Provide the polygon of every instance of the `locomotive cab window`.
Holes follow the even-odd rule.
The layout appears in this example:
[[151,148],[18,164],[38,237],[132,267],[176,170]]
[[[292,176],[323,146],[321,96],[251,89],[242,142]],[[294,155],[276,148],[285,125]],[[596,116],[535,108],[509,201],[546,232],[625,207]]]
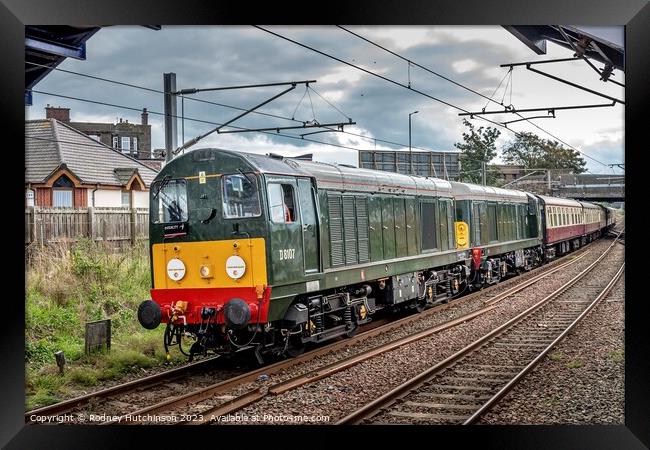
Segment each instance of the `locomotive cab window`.
[[288,184],[269,183],[268,188],[268,193],[270,217],[272,222],[277,223],[292,223],[296,221],[295,195],[292,186]]
[[235,218],[258,217],[261,213],[258,188],[256,178],[250,174],[234,174],[223,176],[223,214],[226,219]]
[[172,223],[187,222],[188,218],[186,179],[172,179],[166,178],[154,183],[152,190],[151,214],[155,223]]

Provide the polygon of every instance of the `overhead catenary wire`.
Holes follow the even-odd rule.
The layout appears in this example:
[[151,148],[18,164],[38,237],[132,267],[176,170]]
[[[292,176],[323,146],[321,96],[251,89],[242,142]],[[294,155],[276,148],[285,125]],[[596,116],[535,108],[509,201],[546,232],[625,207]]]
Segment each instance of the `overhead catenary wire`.
[[[438,73],[411,60],[399,54],[341,26],[337,25],[337,27],[395,56],[428,72],[452,83],[475,94],[487,99],[488,101],[483,109],[486,108],[490,101],[494,103],[503,105],[492,98],[499,88],[508,74],[513,72],[512,67],[504,76],[490,98],[479,92]],[[531,121],[517,112],[514,113],[521,118],[558,141],[564,144],[588,158],[602,165],[608,165],[574,147]],[[518,137],[521,134],[502,124],[487,120],[516,134],[514,135]],[[510,96],[510,105],[512,105],[512,76],[511,74],[510,85],[511,89]],[[475,117],[481,119],[488,120],[482,117]],[[303,45],[299,43],[297,45]]]
[[[35,90],[32,89],[27,91],[40,94],[63,98],[111,107],[128,110],[141,111],[141,108],[132,107],[93,100],[53,93]],[[312,142],[325,145],[357,151],[361,150],[360,149],[339,144],[325,142],[303,137],[275,132],[262,131],[260,133],[287,138]],[[185,117],[185,120],[207,124],[219,126],[224,124],[211,121],[188,117]],[[164,113],[155,111],[148,110],[149,114],[164,116]],[[230,127],[243,130],[249,130],[249,128],[233,125],[229,125]],[[174,118],[181,118],[177,115],[170,115]]]
[[[167,94],[164,90],[155,89],[133,84],[97,76],[50,66],[31,62],[25,62],[29,64],[50,69],[88,78],[110,83],[124,86],[160,94]],[[244,108],[217,102],[180,95],[176,95],[183,100],[186,99],[197,102],[243,111],[247,111],[247,108]],[[253,114],[262,115],[275,118],[297,122],[304,122],[296,119],[258,111],[252,111]]]
[[321,95],[314,89],[310,86],[306,86],[310,89],[324,101],[329,105],[335,109],[344,117],[349,120],[351,120],[351,117],[343,112],[337,107],[330,102]]
[[[348,62],[304,44],[256,25],[252,26],[263,31],[317,53],[330,58],[347,65],[384,80],[407,89],[456,109],[468,113],[468,111],[458,106],[452,104],[444,100],[435,97],[391,79],[378,74],[354,64]],[[482,117],[476,117],[479,119],[507,129],[519,136],[519,133],[504,126],[504,125]]]
[[[164,91],[140,86],[132,84],[95,76],[58,68],[53,68],[50,66],[33,63],[28,63],[35,65],[65,72],[112,83],[136,88],[158,93],[164,93]],[[365,139],[382,142],[387,144],[405,147],[406,144],[390,141],[383,139],[370,137],[346,131],[339,131],[339,132]],[[607,165],[584,153],[535,124],[530,121],[519,114],[517,114],[543,132],[547,133],[555,139],[570,147],[589,158],[601,164]],[[354,150],[358,149],[341,145],[318,141],[310,139],[306,139],[291,135],[286,135],[279,133],[265,133],[293,139],[301,139],[323,144],[343,148]],[[449,103],[420,92],[409,87],[402,85],[391,80],[361,68],[349,63],[345,63],[347,64],[395,83],[426,96],[442,102],[457,109],[464,110]],[[486,96],[478,92],[426,68],[409,60],[409,64],[413,64],[426,70],[472,92],[485,98]],[[190,97],[186,97],[190,100],[244,111],[244,108],[219,103]],[[261,112],[255,111],[253,113],[287,120],[291,120],[304,123],[305,122],[294,119]],[[494,124],[498,126],[502,126],[519,136],[519,133],[503,125],[481,117],[478,118]],[[296,43],[301,46],[306,47],[305,45],[296,42],[282,36],[259,27],[256,27],[265,31]],[[202,121],[198,119],[192,119],[193,121],[214,124],[214,122],[206,121]],[[425,148],[413,146],[413,148],[429,151],[432,151]],[[332,57],[332,56],[314,49],[316,52]],[[232,127],[234,128],[247,129],[242,127]],[[128,108],[126,109],[139,110],[140,109]],[[332,106],[331,103],[327,102]]]
[[407,58],[360,35],[342,26],[337,25],[337,27],[389,53],[409,63],[409,69],[411,64],[417,67],[435,75],[452,83],[460,87],[484,98],[490,100],[492,99],[483,94],[479,92],[453,80],[445,76],[415,62]]
[[[29,64],[79,76],[115,84],[129,87],[164,95],[165,91],[105,78],[83,73],[31,62],[26,62]],[[345,134],[365,139],[396,146],[407,147],[407,143],[401,143],[380,138],[371,137],[349,131],[333,130]],[[234,109],[242,111],[246,111],[247,109],[231,105],[190,97],[179,95],[180,98],[207,104]],[[301,123],[305,123],[305,121],[273,114],[266,113],[259,111],[252,111],[252,114],[257,114]],[[314,89],[310,86],[309,88],[325,101],[349,119],[345,114],[329,102]],[[427,151],[432,151],[429,149],[417,146],[412,146],[412,148]],[[204,121],[207,123],[213,124],[213,122]],[[308,93],[305,91],[304,96]]]
[[483,108],[482,109],[484,112],[488,105],[489,105],[490,101],[503,105],[503,102],[500,103],[493,100],[494,95],[496,94],[498,90],[501,86],[503,82],[511,71],[508,71],[503,77],[498,85],[495,89]]

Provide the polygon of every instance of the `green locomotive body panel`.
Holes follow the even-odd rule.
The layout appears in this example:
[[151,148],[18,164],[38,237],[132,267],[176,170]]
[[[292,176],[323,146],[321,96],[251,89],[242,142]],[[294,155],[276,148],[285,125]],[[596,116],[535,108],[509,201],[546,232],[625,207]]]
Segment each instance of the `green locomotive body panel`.
[[[411,272],[469,262],[471,257],[470,249],[456,250],[455,221],[465,221],[470,228],[471,248],[481,246],[484,257],[539,245],[539,216],[523,215],[528,200],[523,192],[517,203],[506,203],[497,199],[454,199],[457,183],[319,163],[277,158],[213,149],[199,149],[177,158],[161,170],[156,180],[186,179],[187,207],[186,235],[165,238],[165,224],[156,220],[157,208],[151,207],[150,243],[225,240],[239,237],[264,238],[266,245],[266,265],[271,295],[268,321],[282,320],[286,310],[297,297]],[[229,218],[224,213],[224,175],[241,174],[257,185],[261,211],[257,216]],[[152,206],[157,188],[155,184],[152,190]]]

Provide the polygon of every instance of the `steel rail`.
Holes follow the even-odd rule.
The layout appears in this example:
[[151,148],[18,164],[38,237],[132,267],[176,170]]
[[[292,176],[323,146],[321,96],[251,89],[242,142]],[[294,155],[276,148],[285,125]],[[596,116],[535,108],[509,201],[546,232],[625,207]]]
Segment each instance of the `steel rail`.
[[447,358],[396,387],[390,391],[339,420],[336,424],[355,424],[378,413],[383,409],[392,404],[398,399],[407,395],[415,389],[462,357],[477,349],[490,340],[515,324],[520,322],[545,305],[563,293],[585,276],[610,252],[616,242],[615,239],[601,256],[580,273],[556,290],[529,308]]
[[50,416],[62,413],[86,404],[93,399],[105,397],[144,387],[148,387],[159,384],[165,381],[176,379],[194,371],[202,369],[220,359],[220,357],[216,356],[183,366],[117,385],[57,403],[32,410],[25,413],[25,423],[34,423],[28,418],[33,415],[42,416]]
[[[429,336],[454,327],[484,314],[496,308],[498,303],[540,280],[565,267],[578,261],[590,252],[586,252],[572,260],[555,267],[551,270],[538,275],[517,286],[508,289],[486,302],[484,307],[460,317],[382,345],[321,367],[309,372],[275,384],[267,388],[256,388],[224,403],[202,411],[200,418],[181,422],[181,424],[197,425],[210,423],[218,421],[217,417],[234,413],[247,406],[260,400],[269,395],[279,395],[302,386],[325,378],[380,355]],[[413,320],[412,316],[405,319]],[[414,317],[419,319],[422,315]]]
[[578,317],[552,342],[537,356],[492,397],[478,410],[463,423],[463,425],[468,425],[473,423],[496,404],[500,398],[508,392],[534,367],[540,362],[542,358],[558,344],[578,323],[582,321],[587,314],[604,298],[605,298],[622,275],[625,267],[625,263],[623,263],[616,274],[604,289]]

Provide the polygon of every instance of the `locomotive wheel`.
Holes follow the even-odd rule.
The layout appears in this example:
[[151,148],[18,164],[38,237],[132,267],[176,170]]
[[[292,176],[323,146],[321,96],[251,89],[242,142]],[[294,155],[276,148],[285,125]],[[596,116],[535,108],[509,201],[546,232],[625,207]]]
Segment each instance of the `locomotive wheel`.
[[425,295],[425,298],[421,299],[416,299],[413,305],[418,314],[424,311],[427,305],[427,299]]

